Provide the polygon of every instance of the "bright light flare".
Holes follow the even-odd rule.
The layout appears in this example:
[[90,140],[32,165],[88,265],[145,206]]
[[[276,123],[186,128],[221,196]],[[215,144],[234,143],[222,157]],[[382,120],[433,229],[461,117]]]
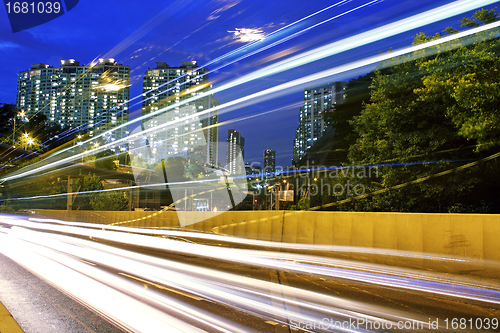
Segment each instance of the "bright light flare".
[[127,87],[127,85],[122,84],[118,84],[112,83],[110,84],[106,84],[99,87],[100,88],[106,91],[118,91],[122,89]]
[[233,33],[234,38],[239,41],[241,42],[245,42],[260,41],[265,39],[265,35],[263,31],[259,28],[258,29],[242,28],[236,28],[235,31],[227,31]]

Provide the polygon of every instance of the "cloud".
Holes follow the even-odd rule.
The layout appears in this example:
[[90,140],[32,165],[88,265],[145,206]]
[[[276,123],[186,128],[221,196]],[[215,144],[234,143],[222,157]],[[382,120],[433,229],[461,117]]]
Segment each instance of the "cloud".
[[21,48],[21,45],[18,44],[11,41],[0,41],[0,49],[6,49]]

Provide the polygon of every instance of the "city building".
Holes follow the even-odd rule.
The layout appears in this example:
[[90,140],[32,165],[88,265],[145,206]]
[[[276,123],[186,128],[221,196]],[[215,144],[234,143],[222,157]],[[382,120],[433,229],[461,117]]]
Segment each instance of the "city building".
[[327,127],[324,117],[325,113],[333,110],[335,104],[341,104],[344,99],[345,82],[333,82],[304,89],[304,106],[300,108],[299,115],[299,123],[296,130],[293,151],[293,159],[294,163],[298,162],[305,154],[308,149],[313,146],[316,142],[324,133]]
[[[18,109],[23,110],[28,118],[38,113],[46,115],[49,120],[58,123],[64,128],[74,129],[78,133],[88,133],[96,135],[128,121],[128,108],[130,77],[130,68],[117,63],[114,59],[100,59],[98,63],[91,65],[81,65],[77,60],[61,60],[61,67],[54,67],[41,63],[33,64],[31,69],[18,73],[18,84],[16,105]],[[124,127],[113,132],[107,139],[114,140],[125,136],[128,128]]]
[[269,148],[264,151],[264,165],[263,171],[265,178],[269,178],[273,176],[276,170],[275,159],[275,151]]
[[226,158],[227,164],[227,170],[229,170],[230,174],[242,174],[243,170],[239,169],[246,167],[239,161],[244,161],[244,147],[245,141],[244,137],[242,137],[240,133],[234,130],[228,130],[228,137],[227,142],[228,142]]
[[157,62],[156,68],[148,69],[143,78],[143,93],[142,112],[143,116],[152,115],[143,120],[143,129],[147,134],[147,140],[146,145],[151,148],[151,154],[149,158],[155,161],[175,156],[180,156],[188,159],[192,162],[214,166],[218,165],[218,112],[214,109],[218,104],[218,100],[210,94],[211,86],[208,79],[208,69],[199,67],[195,61],[183,61],[181,67],[171,67],[164,62]]
[[262,173],[262,168],[260,165],[260,163],[256,162],[251,163],[248,161],[247,161],[244,166],[245,167],[246,175],[248,176],[253,175],[258,176],[260,177]]

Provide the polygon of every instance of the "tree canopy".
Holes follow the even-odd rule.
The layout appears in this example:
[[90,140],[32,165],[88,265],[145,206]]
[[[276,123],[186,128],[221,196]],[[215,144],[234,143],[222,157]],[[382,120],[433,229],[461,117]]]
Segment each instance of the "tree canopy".
[[[367,198],[351,201],[338,207],[342,209],[381,211],[407,211],[430,212],[465,211],[478,212],[490,211],[498,202],[497,189],[500,185],[496,175],[500,169],[497,161],[472,164],[460,171],[454,169],[480,160],[497,152],[500,135],[500,78],[499,74],[500,62],[497,56],[500,50],[499,29],[493,29],[465,38],[458,39],[410,54],[392,58],[379,65],[371,74],[352,80],[348,83],[346,104],[336,107],[337,114],[333,113],[332,122],[336,132],[332,139],[349,148],[348,162],[358,166],[377,165],[380,171],[377,177],[358,179],[350,176],[334,180],[342,182],[354,181],[366,187],[368,193],[377,193]],[[473,17],[462,19],[462,28],[468,29],[498,20],[498,14],[493,10],[479,10]],[[451,27],[433,36],[418,33],[413,43],[418,44],[459,32]],[[349,198],[345,195],[318,199],[311,198],[311,205]],[[355,93],[357,87],[361,87],[367,80],[371,82],[369,86],[369,102],[363,92]]]

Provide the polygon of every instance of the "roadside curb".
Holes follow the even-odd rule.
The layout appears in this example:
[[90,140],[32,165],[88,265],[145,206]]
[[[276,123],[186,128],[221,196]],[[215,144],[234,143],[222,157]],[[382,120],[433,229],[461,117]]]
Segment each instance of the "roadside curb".
[[0,333],[24,333],[24,332],[9,312],[3,305],[4,304],[0,303]]

